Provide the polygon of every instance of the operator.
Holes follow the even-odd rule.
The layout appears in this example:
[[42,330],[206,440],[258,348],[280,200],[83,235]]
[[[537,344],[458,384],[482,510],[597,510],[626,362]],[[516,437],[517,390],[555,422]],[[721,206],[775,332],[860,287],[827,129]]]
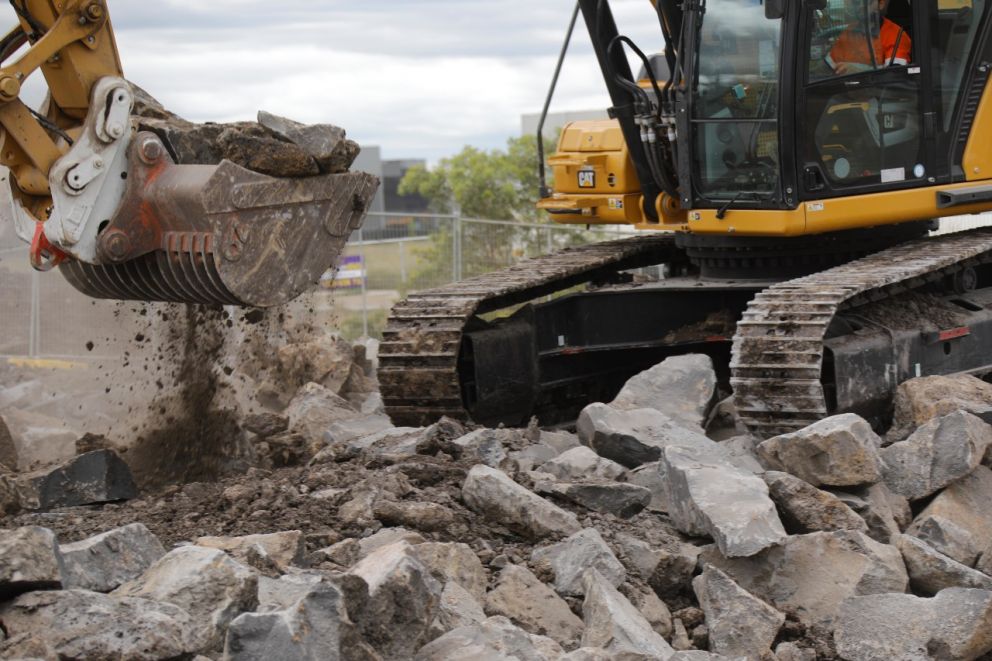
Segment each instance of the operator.
[[[838,75],[852,74],[892,65],[906,65],[910,63],[912,46],[910,38],[903,28],[885,17],[888,0],[879,0],[876,21],[868,21],[877,25],[877,18],[881,18],[880,28],[875,27],[869,28],[865,26],[866,17],[859,17],[840,35],[825,59],[828,66]],[[866,33],[870,29],[874,52],[874,68],[871,55],[868,51]]]

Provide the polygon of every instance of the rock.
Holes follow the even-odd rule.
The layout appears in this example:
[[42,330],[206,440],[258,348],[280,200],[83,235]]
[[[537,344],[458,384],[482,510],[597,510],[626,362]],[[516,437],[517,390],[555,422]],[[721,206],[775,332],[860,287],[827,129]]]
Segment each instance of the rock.
[[562,656],[560,661],[613,661],[616,657],[611,653],[599,648],[587,647],[582,647]]
[[49,509],[57,507],[68,507],[133,499],[137,496],[137,489],[130,468],[114,450],[99,450],[75,457],[52,471],[26,477],[32,509]]
[[374,551],[350,570],[350,574],[363,579],[369,587],[369,600],[363,611],[363,626],[366,639],[386,658],[412,658],[417,650],[427,641],[431,625],[435,616],[443,587],[417,558],[412,546],[405,542],[398,542]]
[[800,647],[796,644],[791,642],[782,642],[775,649],[775,657],[776,661],[817,661],[817,656],[814,650]]
[[675,445],[687,447],[717,448],[718,444],[703,436],[700,432],[687,429],[663,413],[653,409],[618,410],[607,405],[597,403],[588,405],[581,413],[577,425],[580,440],[600,455],[629,468],[660,460],[664,446]]
[[195,540],[196,545],[204,547],[218,549],[227,553],[240,562],[251,565],[249,558],[260,553],[274,564],[277,569],[284,572],[291,566],[305,566],[305,546],[302,532],[298,530],[266,534],[260,534],[235,537],[200,537]]
[[418,533],[401,527],[390,527],[381,530],[368,537],[359,540],[359,559],[363,559],[369,555],[380,549],[402,541],[412,545],[418,545],[426,542],[425,538]]
[[617,533],[615,539],[621,553],[620,557],[628,569],[634,572],[647,582],[656,593],[667,598],[675,597],[689,588],[696,569],[699,549],[691,545],[676,542],[675,548],[656,548],[642,540],[624,533]]
[[75,442],[80,435],[60,420],[29,411],[7,408],[0,416],[2,427],[0,435],[6,439],[3,441],[4,455],[0,462],[15,470],[30,471],[48,465],[66,461],[75,456]]
[[626,483],[633,484],[647,488],[651,493],[651,500],[647,507],[651,511],[667,513],[668,509],[667,493],[665,489],[666,480],[663,472],[664,468],[661,462],[651,462],[626,472],[620,479]]
[[340,173],[347,172],[360,150],[358,144],[346,139],[345,129],[330,124],[306,125],[259,110],[257,122],[281,139],[295,144],[315,159],[322,173]]
[[652,659],[668,660],[675,652],[665,640],[652,629],[650,624],[624,596],[594,568],[586,569],[583,580],[585,597],[583,604],[585,631],[582,637],[582,647],[605,648],[608,652],[640,654]]
[[915,527],[915,536],[939,552],[966,566],[974,567],[982,550],[977,544],[971,533],[950,520],[943,517],[929,515],[920,519]]
[[819,531],[852,530],[868,531],[868,525],[857,513],[845,504],[835,495],[818,489],[798,478],[783,472],[769,471],[763,476],[772,499],[778,507],[782,521],[788,531],[794,534],[799,534]]
[[992,385],[970,375],[956,375],[954,376],[930,376],[911,379],[900,384],[897,389],[894,399],[893,425],[888,435],[889,440],[898,440],[906,437],[916,429],[924,425],[931,420],[960,411],[966,411],[992,423]]
[[727,559],[713,547],[705,548],[700,558],[701,566],[712,565],[726,573],[740,586],[783,612],[794,614],[802,623],[829,626],[844,599],[853,596],[891,592],[905,592],[909,581],[901,555],[896,548],[878,543],[862,533],[854,531],[836,531],[790,536],[780,544],[750,558]]
[[992,442],[992,428],[982,420],[964,411],[958,411],[949,415],[931,420],[915,431],[907,440],[899,442],[882,449],[883,479],[890,489],[912,501],[927,497],[968,474],[981,463],[987,449]]
[[772,469],[787,472],[815,486],[833,486],[840,487],[873,484],[881,479],[882,464],[877,451],[882,442],[865,420],[854,414],[843,414],[824,419],[796,432],[782,435],[766,440],[758,446],[759,455]]
[[601,578],[614,587],[618,586],[626,579],[626,571],[595,528],[586,528],[572,535],[560,543],[536,549],[531,554],[532,563],[545,563],[555,572],[554,588],[559,594],[569,596],[582,596],[584,588],[583,574],[588,569],[595,569]]
[[258,578],[253,572],[233,560],[220,550],[194,546],[185,546],[174,549],[161,558],[139,577],[123,584],[111,594],[117,597],[139,597],[172,604],[181,608],[190,614],[193,622],[192,638],[196,650],[216,650],[222,646],[228,624],[241,613],[253,610],[258,603],[257,592]]
[[64,563],[64,587],[99,592],[110,592],[125,582],[136,578],[167,553],[158,539],[142,523],[134,523],[89,538],[79,542],[61,545],[59,549]]
[[455,522],[455,515],[450,509],[436,503],[426,502],[396,502],[385,500],[380,500],[373,506],[373,515],[380,521],[387,525],[402,525],[424,531],[440,531],[448,529]]
[[[324,434],[324,440],[329,445],[339,445],[362,439],[366,439],[378,434],[387,434],[395,430],[388,416],[381,414],[375,415],[364,415],[358,418],[333,422]],[[359,442],[356,446],[355,454],[369,444]],[[412,431],[416,428],[404,428],[404,431]]]
[[618,463],[601,457],[588,447],[580,446],[566,451],[547,462],[539,466],[538,471],[548,473],[563,481],[568,481],[592,478],[605,478],[611,480],[615,480],[623,474],[626,469]]
[[541,443],[537,443],[522,450],[509,452],[509,457],[516,465],[516,470],[522,472],[532,471],[552,460],[558,456],[558,452],[552,446]]
[[685,534],[713,536],[724,555],[730,557],[747,557],[782,541],[786,534],[769,494],[768,488],[762,479],[729,464],[707,452],[677,447],[666,447],[662,461],[667,476],[666,489],[672,523]]
[[19,594],[35,590],[58,589],[62,587],[65,579],[65,570],[55,534],[49,529],[34,526],[0,531],[0,601],[11,598]]
[[581,441],[577,435],[569,432],[561,431],[553,431],[539,430],[538,441],[543,444],[548,445],[555,449],[560,455],[573,448],[581,446]]
[[14,478],[4,475],[0,469],[0,517],[16,515],[21,509],[21,499],[20,490],[17,483]]
[[651,491],[647,488],[632,484],[619,483],[602,479],[594,479],[573,483],[538,483],[534,491],[543,495],[554,495],[590,510],[623,518],[630,518],[644,509],[651,502]]
[[687,630],[683,622],[680,618],[675,618],[673,623],[672,648],[678,651],[688,651],[693,647]]
[[390,463],[398,462],[416,455],[418,445],[422,440],[427,430],[420,428],[399,427],[401,428],[392,428],[354,439],[345,444],[344,450],[340,451],[334,446],[330,446],[315,457],[314,462],[321,463],[321,458],[325,451],[334,451],[334,459],[339,460],[360,457],[365,461],[384,460]]
[[728,575],[709,565],[692,583],[701,607],[706,616],[711,651],[728,656],[743,656],[754,658],[769,653],[786,616],[765,603],[737,585]]
[[462,496],[469,508],[486,517],[532,539],[538,539],[553,535],[568,535],[581,529],[574,515],[556,506],[514,482],[501,471],[482,465],[476,465],[470,471],[463,485]]
[[232,622],[228,630],[224,658],[231,661],[267,661],[271,659],[326,659],[334,661],[377,661],[380,657],[362,640],[360,629],[349,617],[346,590],[331,580],[318,580],[310,585],[305,585],[295,600],[284,608],[257,613],[243,613]]
[[59,659],[127,659],[144,660],[188,658],[196,649],[187,633],[194,624],[186,611],[174,605],[141,598],[117,598],[94,592],[72,589],[27,593],[0,607],[0,621],[10,637],[27,636],[41,646],[50,648]]
[[476,599],[456,582],[447,582],[442,590],[436,616],[431,628],[430,638],[435,638],[457,628],[479,624],[486,619],[486,615]]
[[850,661],[872,661],[946,659],[975,659],[992,650],[992,591],[950,587],[929,600],[906,594],[881,594],[853,597],[845,601],[840,611],[835,636],[839,656]]
[[323,572],[298,571],[294,573],[281,575],[277,578],[260,576],[258,582],[258,603],[257,612],[269,612],[287,609],[309,593],[314,586],[327,579],[331,574]]
[[217,145],[223,158],[252,171],[275,177],[303,177],[314,176],[321,173],[317,163],[306,151],[294,144],[271,138],[252,135],[233,128],[227,128],[219,134]]
[[499,429],[478,429],[451,441],[450,445],[451,453],[456,459],[466,457],[470,458],[474,461],[497,469],[508,456],[504,446],[508,436],[514,435],[513,430]]
[[289,421],[287,417],[269,412],[260,413],[250,414],[245,417],[243,422],[245,430],[263,437],[272,436],[289,430]]
[[720,442],[719,446],[728,462],[742,469],[757,475],[764,473],[766,469],[761,463],[757,448],[759,440],[749,435],[738,435]]
[[661,363],[630,378],[610,405],[619,410],[629,410],[649,408],[658,410],[690,429],[701,430],[705,424],[709,412],[715,400],[717,381],[711,357],[699,354],[688,354],[667,358]]
[[316,383],[311,382],[306,384],[298,391],[289,404],[285,412],[289,422],[289,430],[303,436],[314,453],[323,446],[325,441],[324,435],[333,423],[357,418],[360,414],[346,401],[330,390]]
[[462,627],[451,631],[421,648],[414,658],[418,661],[486,661],[504,659],[518,661],[555,661],[563,656],[564,652],[555,642],[547,638],[530,634],[515,626],[505,617],[491,617],[476,625]]
[[485,595],[484,609],[487,615],[504,615],[529,633],[548,636],[565,647],[582,637],[583,623],[569,608],[568,604],[542,582],[527,568],[511,564],[502,569],[492,590]]
[[940,553],[925,543],[908,535],[898,535],[893,541],[902,554],[910,579],[910,585],[917,594],[934,595],[946,588],[955,587],[978,588],[992,590],[992,578],[981,572],[970,568]]
[[672,614],[666,604],[651,590],[643,591],[634,591],[630,598],[631,602],[649,623],[654,631],[665,638],[671,636],[673,628]]
[[[909,512],[909,503],[905,498],[892,493],[883,482],[874,485],[845,491],[833,490],[833,494],[862,518],[868,526],[868,535],[880,543],[888,544],[893,536],[901,533],[903,528],[897,520],[905,517],[902,511],[903,506]],[[906,524],[912,519],[910,511]]]
[[938,517],[952,521],[971,536],[976,546],[984,548],[992,544],[992,510],[987,506],[992,500],[992,470],[980,465],[969,475],[951,484],[935,497],[921,513],[907,531],[910,535],[917,535],[918,527],[930,517]]
[[456,583],[468,592],[477,602],[482,603],[488,581],[486,571],[475,552],[468,545],[461,543],[450,543],[428,542],[412,546],[411,552],[432,574],[441,578],[443,583]]

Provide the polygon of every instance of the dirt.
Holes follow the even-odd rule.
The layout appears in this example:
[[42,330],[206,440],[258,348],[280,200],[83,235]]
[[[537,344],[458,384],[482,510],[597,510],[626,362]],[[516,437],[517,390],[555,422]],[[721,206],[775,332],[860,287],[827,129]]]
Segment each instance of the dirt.
[[937,295],[922,293],[910,292],[859,308],[855,312],[861,317],[891,330],[946,330],[961,326],[965,321],[965,316],[961,309]]

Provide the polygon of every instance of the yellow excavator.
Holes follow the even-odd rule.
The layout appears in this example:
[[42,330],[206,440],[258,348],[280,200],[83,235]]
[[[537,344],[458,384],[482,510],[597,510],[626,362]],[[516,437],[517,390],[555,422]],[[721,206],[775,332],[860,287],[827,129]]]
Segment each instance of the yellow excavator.
[[[609,120],[568,124],[549,163],[554,172],[553,190],[542,186],[540,205],[555,223],[586,225],[621,224],[647,231],[632,239],[598,244],[535,259],[507,270],[414,295],[394,308],[381,348],[379,377],[387,410],[397,422],[420,425],[443,414],[489,424],[568,420],[588,401],[609,401],[629,376],[673,354],[708,353],[748,430],[761,437],[795,430],[833,413],[852,411],[884,423],[897,384],[916,375],[992,372],[992,228],[932,236],[938,218],[992,210],[992,19],[988,0],[654,0],[644,17],[657,25],[664,56],[653,61],[616,27],[609,0],[578,0],[568,35],[583,17],[610,97]],[[632,76],[628,54],[642,61],[642,76]]]
[[[124,78],[105,0],[10,0],[19,22],[0,41],[0,163],[0,222],[11,221],[20,237],[31,244],[31,264],[42,271],[58,267],[71,284],[89,297],[265,307],[287,302],[314,284],[332,264],[349,236],[362,223],[379,181],[363,172],[289,178],[270,177],[225,161],[218,163],[176,163],[175,148],[165,136],[142,130],[132,113],[138,93]],[[20,97],[26,79],[40,70],[50,90],[43,108],[34,111]]]

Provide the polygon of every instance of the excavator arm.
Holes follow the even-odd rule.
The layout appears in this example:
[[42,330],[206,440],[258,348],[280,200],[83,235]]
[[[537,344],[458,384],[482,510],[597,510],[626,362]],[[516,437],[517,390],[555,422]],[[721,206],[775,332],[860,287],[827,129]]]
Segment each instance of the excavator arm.
[[[123,73],[105,0],[11,0],[19,22],[0,42],[0,165],[0,222],[12,221],[20,238],[31,243],[31,265],[42,271],[59,266],[67,280],[83,293],[101,298],[267,307],[290,301],[314,283],[333,263],[351,233],[361,225],[379,181],[364,173],[329,174],[299,178],[277,178],[253,172],[225,160],[218,164],[177,164],[160,136],[140,130],[132,113],[136,95]],[[41,113],[30,109],[20,97],[24,80],[40,69],[50,91]]]

